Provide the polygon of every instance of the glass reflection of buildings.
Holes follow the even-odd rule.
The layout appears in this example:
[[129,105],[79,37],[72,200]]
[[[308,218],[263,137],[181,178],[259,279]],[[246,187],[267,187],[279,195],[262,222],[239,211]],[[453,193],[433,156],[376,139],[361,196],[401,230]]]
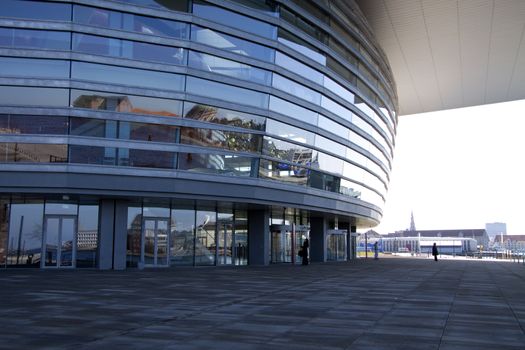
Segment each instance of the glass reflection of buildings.
[[[310,236],[314,261],[326,261],[326,229],[338,230],[337,249],[345,246],[355,228],[379,223],[388,184],[397,125],[395,84],[388,64],[354,1],[194,1],[116,0],[79,3],[75,1],[5,0],[2,4],[0,75],[6,78],[0,86],[0,202],[5,210],[0,216],[0,265],[58,267],[39,258],[47,252],[71,251],[71,266],[122,269],[139,265],[154,248],[144,237],[146,216],[135,212],[154,202],[174,214],[154,219],[168,226],[166,237],[158,237],[159,254],[167,254],[169,265],[267,264],[272,255],[270,250],[283,243],[276,256],[286,256],[283,261],[294,261],[292,246]],[[54,232],[47,224],[52,220],[70,220],[77,227],[71,244],[59,242],[58,236],[69,234],[59,224]],[[54,212],[56,202],[75,203],[77,212]],[[21,217],[31,218],[31,229],[18,227]],[[350,258],[351,252],[337,252],[336,260]],[[181,202],[187,203],[187,214],[177,211]],[[177,226],[181,220],[189,224],[181,228]]]

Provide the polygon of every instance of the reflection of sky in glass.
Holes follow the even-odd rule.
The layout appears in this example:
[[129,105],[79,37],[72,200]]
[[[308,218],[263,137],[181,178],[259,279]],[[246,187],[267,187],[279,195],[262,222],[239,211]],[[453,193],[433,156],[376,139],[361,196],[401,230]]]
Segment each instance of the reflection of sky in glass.
[[247,17],[209,4],[195,2],[193,5],[193,13],[200,17],[229,26],[237,28],[255,34],[270,38],[271,39],[276,37],[277,29],[276,27],[270,24]]
[[37,77],[46,78],[69,78],[69,61],[42,59],[12,58],[14,57],[0,57],[0,75],[7,76]]
[[190,231],[194,228],[195,224],[195,211],[186,209],[173,209],[171,214],[173,227],[171,228],[178,232]]
[[[44,207],[42,202],[38,204],[12,204],[11,207],[10,226],[9,235],[9,243],[10,249],[15,249],[18,247],[19,233],[22,232],[22,236],[20,239],[20,249],[36,249],[41,247],[42,234],[43,230],[43,211]],[[22,231],[20,226],[22,223]]]
[[78,224],[79,226],[79,231],[93,231],[98,230],[98,217],[99,205],[80,205],[79,210],[79,220]]
[[[69,93],[68,89],[42,88],[23,87],[11,86],[0,86],[0,104],[7,105],[44,106],[67,106],[69,101]],[[31,98],[27,98],[27,96],[31,96]]]

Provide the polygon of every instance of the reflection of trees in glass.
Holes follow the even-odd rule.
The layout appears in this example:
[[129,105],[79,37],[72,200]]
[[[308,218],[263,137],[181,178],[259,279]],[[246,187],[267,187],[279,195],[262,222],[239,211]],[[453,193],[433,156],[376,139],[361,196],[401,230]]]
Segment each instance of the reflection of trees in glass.
[[260,116],[252,115],[245,113],[210,106],[190,103],[186,102],[185,105],[185,117],[201,121],[238,127],[257,130],[264,130],[265,126],[265,118]]

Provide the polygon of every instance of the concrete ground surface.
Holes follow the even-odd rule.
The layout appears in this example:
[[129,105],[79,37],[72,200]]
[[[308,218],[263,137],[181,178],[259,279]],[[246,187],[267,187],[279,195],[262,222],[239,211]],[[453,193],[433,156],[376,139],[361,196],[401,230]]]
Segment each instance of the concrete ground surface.
[[340,263],[312,264],[308,266],[275,265],[267,267],[220,268],[177,268],[158,270],[99,271],[93,270],[0,270],[0,348],[5,349],[371,349],[521,349],[525,349],[525,268],[524,264],[482,261],[390,258]]

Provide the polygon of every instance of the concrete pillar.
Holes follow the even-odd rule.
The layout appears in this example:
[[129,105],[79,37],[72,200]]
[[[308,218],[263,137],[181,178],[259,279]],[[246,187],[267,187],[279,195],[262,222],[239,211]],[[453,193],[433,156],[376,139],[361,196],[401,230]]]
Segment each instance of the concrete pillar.
[[310,262],[326,262],[326,234],[328,227],[328,221],[323,218],[310,218]]
[[349,260],[356,259],[357,257],[357,248],[353,241],[353,240],[357,239],[355,237],[357,231],[355,230],[357,229],[356,226],[350,226],[349,234],[348,239],[349,237],[348,243],[349,241],[349,250],[350,254],[349,256]]
[[117,200],[115,208],[114,240],[113,249],[113,268],[116,270],[124,270],[126,267],[127,241],[127,214],[128,206],[126,201]]
[[249,253],[248,258],[249,265],[269,265],[269,212],[266,210],[248,210],[248,249]]
[[98,253],[98,268],[102,270],[111,269],[113,268],[113,252],[115,208],[115,200],[100,200],[99,222]]

